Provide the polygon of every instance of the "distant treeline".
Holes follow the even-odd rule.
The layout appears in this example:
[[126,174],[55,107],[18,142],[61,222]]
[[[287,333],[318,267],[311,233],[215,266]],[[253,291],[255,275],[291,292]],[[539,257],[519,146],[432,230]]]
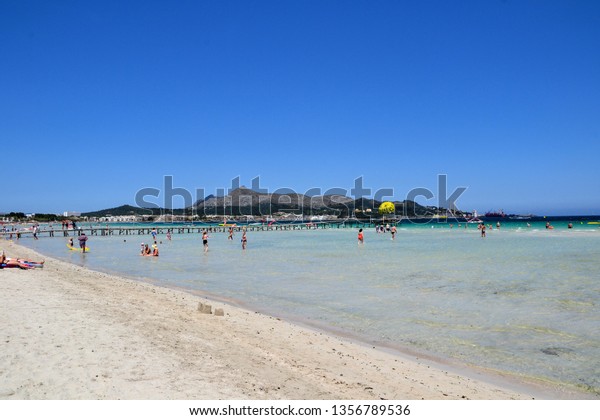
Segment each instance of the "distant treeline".
[[40,222],[62,221],[68,218],[61,215],[41,213],[37,213],[28,219],[25,213],[21,212],[11,212],[2,216],[2,217],[18,222],[26,220],[34,220]]

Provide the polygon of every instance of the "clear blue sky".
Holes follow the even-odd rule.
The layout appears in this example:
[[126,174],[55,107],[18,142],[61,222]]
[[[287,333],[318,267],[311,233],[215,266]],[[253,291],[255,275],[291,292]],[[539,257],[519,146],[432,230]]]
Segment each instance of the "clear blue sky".
[[[363,176],[365,188],[394,188],[394,199],[405,199],[410,189],[424,187],[437,191],[437,174],[447,174],[450,191],[459,186],[469,187],[457,202],[460,209],[484,211],[500,208],[512,213],[561,214],[600,214],[600,1],[101,1],[0,1],[0,134],[3,188],[0,211],[48,212],[89,211],[134,203],[135,192],[145,187],[163,189],[165,175],[173,175],[174,186],[189,189],[205,188],[207,194],[228,186],[237,175],[248,187],[255,176],[261,176],[261,187],[273,190],[286,187],[303,193],[310,188],[352,188],[356,177]],[[435,205],[437,198],[420,203]]]

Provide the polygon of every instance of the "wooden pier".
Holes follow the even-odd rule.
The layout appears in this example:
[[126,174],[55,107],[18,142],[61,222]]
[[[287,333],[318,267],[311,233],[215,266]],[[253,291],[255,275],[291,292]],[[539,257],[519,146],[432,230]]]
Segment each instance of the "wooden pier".
[[[375,223],[363,222],[321,222],[317,223],[305,223],[262,225],[248,225],[226,226],[204,225],[162,226],[133,226],[129,227],[125,226],[112,227],[88,226],[77,227],[76,229],[40,229],[37,233],[38,237],[42,236],[59,237],[79,236],[83,233],[89,236],[120,236],[143,235],[151,235],[153,231],[158,235],[165,235],[169,233],[172,235],[181,234],[200,234],[204,231],[211,233],[225,233],[229,231],[230,227],[236,232],[240,232],[244,229],[249,232],[268,231],[285,231],[308,230],[336,229],[353,228],[365,228],[374,227]],[[27,235],[33,235],[33,231],[29,229],[25,230],[5,231],[0,231],[1,235],[10,239]]]

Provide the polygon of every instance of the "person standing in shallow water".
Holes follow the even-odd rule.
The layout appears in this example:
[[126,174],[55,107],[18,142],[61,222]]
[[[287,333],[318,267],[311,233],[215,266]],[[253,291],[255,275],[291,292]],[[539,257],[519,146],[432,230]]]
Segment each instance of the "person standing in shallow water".
[[243,229],[242,237],[241,241],[242,245],[242,249],[245,250],[247,245],[247,242],[246,229]]
[[88,239],[88,238],[82,231],[81,234],[78,238],[80,247],[83,253],[85,253],[86,243]]
[[358,244],[361,245],[364,243],[364,237],[363,230],[364,229],[360,228],[358,234]]
[[204,252],[208,252],[208,234],[206,230],[204,231],[203,232],[202,237],[204,249]]

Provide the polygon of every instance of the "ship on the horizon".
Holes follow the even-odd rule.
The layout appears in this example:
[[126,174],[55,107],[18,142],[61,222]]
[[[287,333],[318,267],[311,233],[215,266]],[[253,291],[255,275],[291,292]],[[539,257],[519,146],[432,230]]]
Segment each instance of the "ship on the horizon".
[[484,217],[490,217],[503,218],[507,216],[503,211],[501,208],[500,210],[496,211],[489,211],[484,214]]

